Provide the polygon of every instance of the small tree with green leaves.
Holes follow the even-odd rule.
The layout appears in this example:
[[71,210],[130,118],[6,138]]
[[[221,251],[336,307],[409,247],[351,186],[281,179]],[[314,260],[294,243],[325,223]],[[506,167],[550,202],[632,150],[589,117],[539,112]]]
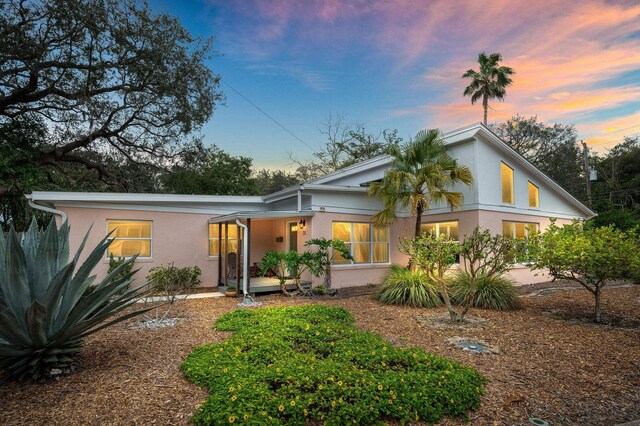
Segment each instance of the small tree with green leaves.
[[445,235],[434,236],[423,233],[422,236],[410,239],[406,238],[400,241],[400,251],[409,256],[412,267],[419,268],[432,278],[437,284],[444,300],[452,321],[462,321],[452,306],[448,291],[445,274],[448,270],[456,261],[456,256],[460,250],[460,246],[458,242],[450,239]]
[[338,254],[343,258],[349,261],[353,260],[349,247],[342,240],[336,239],[317,238],[309,240],[305,244],[306,247],[315,247],[318,258],[316,258],[318,271],[316,277],[324,273],[324,279],[323,284],[326,290],[331,290],[331,268],[334,262],[335,258]]
[[595,299],[594,320],[597,323],[601,322],[601,294],[604,287],[613,280],[624,279],[640,272],[640,239],[637,229],[623,231],[611,226],[593,228],[585,227],[578,221],[560,227],[553,221],[545,232],[532,238],[529,247],[532,269],[545,270],[556,279],[563,279],[577,282],[593,294]]
[[460,248],[461,265],[466,275],[469,286],[469,290],[463,302],[463,309],[458,316],[458,321],[462,321],[469,310],[474,304],[481,280],[490,280],[500,277],[510,269],[516,261],[522,259],[526,251],[526,240],[519,238],[506,238],[501,235],[492,235],[489,230],[481,230],[477,226],[472,233],[465,236]]

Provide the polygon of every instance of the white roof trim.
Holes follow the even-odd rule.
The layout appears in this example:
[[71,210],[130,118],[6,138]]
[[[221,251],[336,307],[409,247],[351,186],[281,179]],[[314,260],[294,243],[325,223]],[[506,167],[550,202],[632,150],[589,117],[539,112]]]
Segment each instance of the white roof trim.
[[270,211],[256,212],[254,211],[238,212],[209,219],[208,223],[210,224],[223,223],[229,221],[234,221],[237,219],[243,220],[244,219],[270,219],[292,217],[310,217],[314,215],[314,211],[301,211],[294,210],[290,211]]
[[127,203],[125,202],[141,203],[240,203],[263,204],[264,202],[261,196],[235,196],[201,195],[165,194],[131,193],[113,193],[91,192],[68,192],[46,191],[34,191],[28,197],[35,201],[54,201],[102,202]]

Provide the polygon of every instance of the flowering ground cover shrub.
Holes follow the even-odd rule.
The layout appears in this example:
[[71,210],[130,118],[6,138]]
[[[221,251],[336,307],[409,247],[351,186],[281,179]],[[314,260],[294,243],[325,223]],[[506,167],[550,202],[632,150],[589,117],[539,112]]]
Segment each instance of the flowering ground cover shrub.
[[433,423],[445,416],[466,418],[469,411],[479,407],[485,379],[476,371],[455,361],[430,354],[419,348],[397,348],[376,334],[358,330],[350,313],[342,308],[311,305],[305,306],[234,311],[223,316],[216,323],[216,329],[235,333],[225,342],[195,348],[182,365],[183,372],[189,380],[208,389],[211,394],[193,416],[192,422],[198,425],[213,425],[234,423],[257,424],[375,424],[383,420],[396,419],[403,423],[421,420]]

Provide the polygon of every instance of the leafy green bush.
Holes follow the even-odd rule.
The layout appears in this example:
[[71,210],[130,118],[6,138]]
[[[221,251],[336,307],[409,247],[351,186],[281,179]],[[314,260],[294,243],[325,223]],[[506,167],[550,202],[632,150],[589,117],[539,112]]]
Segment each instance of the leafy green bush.
[[425,273],[420,269],[411,270],[399,265],[392,265],[390,273],[385,278],[376,291],[374,298],[385,304],[394,305],[403,305],[428,308],[442,305],[442,301],[436,283]]
[[452,303],[462,305],[467,301],[469,297],[473,297],[472,307],[485,308],[501,311],[514,310],[520,307],[517,291],[512,280],[503,275],[492,275],[480,274],[477,278],[477,286],[475,295],[472,295],[471,286],[471,278],[469,273],[465,271],[459,271],[449,277],[448,284]]
[[147,278],[151,286],[153,293],[166,295],[179,294],[186,290],[198,287],[201,283],[200,278],[201,270],[198,266],[188,267],[177,267],[172,264],[156,266],[150,269]]
[[350,313],[342,308],[316,305],[252,310],[236,310],[221,317],[216,324],[216,329],[235,332],[232,337],[221,343],[202,346],[193,350],[181,367],[189,380],[208,389],[211,394],[191,419],[196,425],[217,425],[238,422],[249,424],[316,424],[320,422],[329,425],[376,424],[383,420],[395,419],[403,423],[421,421],[433,423],[445,416],[466,418],[468,411],[479,407],[485,379],[473,369],[448,359],[430,354],[419,348],[397,348],[376,334],[358,330]]
[[[118,279],[123,277],[130,273],[133,269],[134,265],[134,262],[127,262],[127,259],[124,257],[114,257],[113,254],[110,254],[109,259],[109,263],[108,272],[109,274],[120,267],[118,275],[113,278]],[[122,290],[123,291],[127,291],[128,287]],[[123,264],[124,266],[120,268]]]
[[36,379],[46,374],[53,368],[66,368],[71,362],[73,356],[80,352],[84,338],[101,329],[145,312],[148,308],[130,312],[111,319],[114,315],[132,306],[143,293],[138,293],[139,289],[123,290],[129,286],[133,272],[122,273],[135,259],[130,259],[105,277],[87,297],[81,297],[97,278],[90,273],[102,259],[110,243],[109,236],[102,239],[81,265],[79,259],[86,237],[77,253],[70,259],[68,238],[69,228],[66,222],[58,229],[53,218],[47,228],[41,231],[35,221],[20,241],[12,228],[6,241],[0,237],[0,368],[19,379]]

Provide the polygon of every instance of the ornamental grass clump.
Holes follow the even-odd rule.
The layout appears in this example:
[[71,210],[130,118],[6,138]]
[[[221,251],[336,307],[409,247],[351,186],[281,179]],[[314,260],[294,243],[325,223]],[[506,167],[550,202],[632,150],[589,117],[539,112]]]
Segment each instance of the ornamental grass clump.
[[468,272],[461,270],[451,275],[448,279],[448,285],[452,303],[459,305],[463,305],[469,297],[473,297],[472,304],[473,307],[504,311],[519,309],[521,305],[513,280],[504,275],[492,275],[480,274],[477,278],[477,287],[474,295],[472,291],[472,278]]
[[[0,237],[0,369],[12,376],[21,380],[38,378],[56,369],[68,367],[76,354],[80,351],[85,337],[101,329],[142,313],[151,308],[128,312],[113,318],[119,313],[134,305],[142,293],[138,293],[138,289],[128,289],[134,272],[129,267],[136,259],[131,258],[117,267],[94,286],[97,277],[92,274],[93,269],[104,257],[110,243],[109,234],[89,253],[82,264],[79,259],[86,242],[88,234],[73,257],[69,256],[69,228],[66,222],[58,229],[53,218],[47,228],[41,231],[34,220],[25,235],[20,239],[12,228],[6,241]],[[91,285],[93,290],[88,292]]]
[[399,265],[392,265],[390,272],[384,279],[377,289],[374,298],[382,303],[392,305],[404,305],[408,306],[430,308],[439,306],[443,303],[436,284],[428,275],[421,270],[417,269],[412,270]]
[[183,372],[189,380],[208,389],[211,394],[191,418],[193,423],[199,425],[217,425],[233,423],[252,424],[295,424],[360,425],[377,424],[386,420],[404,423],[421,421],[435,423],[446,417],[467,419],[469,411],[479,408],[485,380],[478,372],[455,361],[433,355],[417,348],[397,348],[376,334],[358,330],[350,313],[342,308],[316,305],[233,311],[223,316],[216,323],[216,329],[234,333],[227,341],[195,348],[182,365]]

